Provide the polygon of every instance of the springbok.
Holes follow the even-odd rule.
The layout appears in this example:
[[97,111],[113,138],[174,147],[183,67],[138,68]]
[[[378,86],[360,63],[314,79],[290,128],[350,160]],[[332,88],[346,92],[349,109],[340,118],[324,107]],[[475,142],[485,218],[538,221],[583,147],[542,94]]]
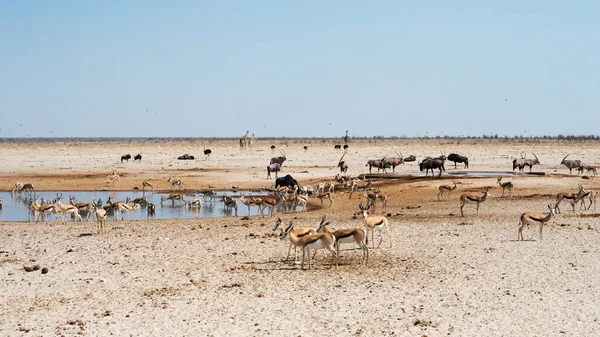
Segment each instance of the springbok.
[[[359,208],[361,209],[366,229],[366,244],[368,244],[368,237],[369,231],[371,232],[372,246],[375,250],[374,241],[374,232],[376,229],[380,231],[384,228],[389,238],[390,248],[392,248],[392,240],[391,236],[389,232],[389,224],[388,219],[384,216],[377,216],[368,214],[369,207],[363,207],[362,203],[360,203]],[[381,244],[384,236],[380,233],[380,240],[377,249]]]
[[447,185],[442,185],[438,187],[439,192],[438,195],[438,201],[440,201],[440,197],[443,198],[444,193],[447,192],[449,200],[451,192],[457,188],[457,184],[461,184],[458,182],[454,181],[453,184],[453,186]]
[[[313,234],[317,233],[317,229],[311,226],[304,226],[293,229],[294,235],[297,237],[301,237],[308,234]],[[280,230],[280,235],[284,234],[285,229],[283,227],[281,218],[278,218],[272,230],[273,232],[277,232],[277,230]],[[289,246],[285,262],[286,260],[288,262],[292,246],[294,246],[294,262],[298,261],[297,260],[297,246],[295,246],[290,239]],[[324,215],[321,222],[322,224],[325,220],[326,217]],[[289,240],[289,235],[288,238]],[[315,253],[316,255],[316,250]]]
[[558,193],[557,196],[557,201],[555,205],[555,210],[558,214],[562,213],[559,207],[560,204],[563,200],[568,203],[571,204],[573,212],[575,212],[575,206],[578,202],[582,201],[584,196],[586,193],[582,185],[578,185],[579,190],[577,194],[562,193]]
[[[366,235],[364,230],[358,227],[351,228],[339,229],[330,233],[336,238],[336,250],[338,262],[337,261],[338,266],[339,264],[340,249],[341,243],[356,243],[363,252],[363,258],[361,262],[362,263],[368,264],[369,250],[365,243]],[[317,231],[318,232],[322,232],[330,222],[326,223],[321,223]]]
[[[292,244],[303,249],[302,268],[304,271],[304,266],[305,256],[308,255],[309,270],[312,267],[310,254],[310,250],[322,249],[326,249],[332,253],[332,261],[331,266],[336,260],[336,252],[334,248],[335,242],[335,237],[325,228],[323,233],[309,234],[299,237],[296,236],[293,231],[294,228],[293,221],[291,221],[285,231],[279,236],[282,240],[288,237]],[[336,268],[338,266],[336,262]]]
[[173,189],[177,186],[180,191],[183,187],[183,182],[180,180],[173,180],[170,176],[167,181],[171,184],[171,189]]
[[481,203],[485,202],[487,198],[490,194],[489,191],[489,187],[486,187],[483,196],[478,196],[469,194],[465,194],[461,195],[460,200],[460,204],[461,216],[463,216],[464,218],[463,208],[466,204],[473,203],[477,204],[476,205],[477,214],[478,216],[478,211]]
[[499,177],[497,181],[497,182],[502,189],[502,193],[501,197],[504,197],[505,191],[507,188],[509,191],[509,196],[512,196],[513,184],[511,181],[502,183],[502,177]]
[[520,218],[520,225],[518,229],[518,237],[517,241],[524,240],[522,233],[523,228],[531,224],[539,223],[539,238],[541,242],[542,238],[542,232],[544,224],[548,222],[555,214],[555,209],[554,205],[550,204],[548,206],[550,212],[546,214],[542,213],[523,213]]

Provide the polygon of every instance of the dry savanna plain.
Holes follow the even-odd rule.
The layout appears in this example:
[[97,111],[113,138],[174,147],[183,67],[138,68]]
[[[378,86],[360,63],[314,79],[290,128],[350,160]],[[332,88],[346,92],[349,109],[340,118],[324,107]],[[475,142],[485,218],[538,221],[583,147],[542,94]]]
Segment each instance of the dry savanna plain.
[[[587,190],[598,190],[600,179],[585,179],[559,164],[565,155],[594,166],[600,159],[600,142],[469,140],[352,139],[345,159],[349,165],[348,174],[353,177],[369,172],[365,162],[398,152],[423,157],[455,152],[469,157],[469,170],[446,162],[447,173],[439,177],[397,175],[394,179],[372,179],[375,186],[389,198],[386,212],[379,206],[375,213],[388,216],[392,248],[384,231],[381,247],[370,250],[368,264],[361,264],[362,252],[354,243],[342,244],[338,269],[330,266],[331,254],[320,250],[310,270],[301,270],[299,264],[285,260],[288,244],[271,231],[278,216],[299,226],[317,225],[326,214],[332,229],[364,227],[358,205],[365,202],[363,194],[336,190],[332,207],[311,196],[306,212],[262,216],[175,220],[107,221],[107,234],[96,235],[96,222],[3,222],[0,215],[0,335],[5,336],[318,336],[600,336],[600,240],[597,210],[561,205],[562,212],[548,221],[540,241],[536,225],[523,231],[525,241],[517,241],[518,222],[523,211],[545,213],[559,192],[577,193],[579,183]],[[251,149],[240,150],[238,140],[152,140],[3,142],[0,151],[0,190],[9,191],[17,181],[33,184],[39,191],[131,190],[146,179],[158,189],[169,190],[168,177],[183,180],[185,189],[268,189],[275,181],[266,179],[266,167],[271,157],[284,150],[287,157],[283,174],[290,174],[304,186],[334,179],[343,150],[333,149],[338,140],[305,139],[256,140]],[[505,175],[504,180],[514,183],[513,195],[502,198],[495,172],[512,173],[512,158],[523,152],[536,154],[540,162],[533,170],[544,175]],[[459,198],[462,193],[480,194],[489,185],[491,196],[481,205],[478,216],[474,205],[465,205],[465,217],[460,216]],[[448,199],[437,201],[438,185],[461,182]],[[396,167],[396,173],[418,173],[416,161]],[[119,162],[121,154],[142,155],[142,162]],[[26,272],[23,267],[37,264],[48,269],[48,273]],[[112,184],[105,177],[113,171],[120,175],[119,182]],[[197,160],[180,161],[175,158],[188,152]],[[203,145],[214,152],[209,160],[203,160]],[[452,175],[458,171],[487,172],[469,175]]]

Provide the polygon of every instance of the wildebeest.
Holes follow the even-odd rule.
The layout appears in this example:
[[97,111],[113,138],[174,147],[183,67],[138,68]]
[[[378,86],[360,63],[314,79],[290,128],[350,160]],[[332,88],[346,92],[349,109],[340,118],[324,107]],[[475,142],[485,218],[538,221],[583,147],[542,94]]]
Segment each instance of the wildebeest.
[[566,155],[561,162],[561,165],[565,165],[570,170],[570,174],[572,173],[572,169],[576,168],[578,169],[583,166],[580,160],[567,160],[565,159],[569,156],[567,155]]
[[299,189],[300,187],[298,183],[290,174],[286,175],[287,176],[277,178],[275,182],[275,189],[276,189],[281,186],[286,186],[292,188],[297,185]]
[[286,156],[285,152],[281,152],[281,151],[279,152],[283,155],[282,156],[276,157],[271,158],[270,163],[270,164],[274,164],[277,163],[280,165],[280,169],[282,168],[283,164],[286,160],[287,159]]
[[371,173],[372,167],[378,167],[378,173],[381,167],[381,160],[379,159],[375,159],[377,160],[368,160],[367,164],[364,166],[369,166],[369,173]]
[[179,160],[194,160],[195,158],[194,156],[187,154],[185,154],[176,158]]
[[446,158],[450,161],[454,162],[455,166],[455,170],[458,162],[463,163],[464,163],[464,167],[465,169],[469,167],[468,157],[459,155],[455,153],[452,153]]
[[339,149],[337,150],[341,149],[342,145],[340,144],[336,144],[335,146],[334,144],[334,149]]
[[278,172],[281,171],[281,165],[278,163],[273,163],[267,166],[267,179],[271,178],[271,172],[274,172],[275,174],[275,178],[278,178]]
[[130,159],[131,159],[131,155],[129,154],[127,154],[120,157],[121,164],[124,160],[127,161]]
[[433,177],[434,175],[434,169],[439,169],[439,173],[438,177],[441,176],[442,171],[445,171],[444,165],[444,161],[445,160],[440,157],[436,158],[432,158],[428,157],[423,160],[419,165],[420,171],[426,170],[426,176],[428,175],[428,171],[431,170],[432,174]]
[[533,154],[535,158],[536,159],[526,159],[524,154],[523,152],[520,159],[514,159],[513,162],[513,172],[518,167],[519,171],[523,171],[525,166],[527,166],[530,168],[530,172],[532,171],[532,167],[537,164],[541,164],[540,163],[535,153]]
[[134,161],[140,161],[142,160],[142,156],[139,152],[135,157],[134,155]]
[[346,153],[344,153],[340,159],[337,166],[340,168],[340,172],[344,174],[345,173],[347,173],[348,167],[348,165],[346,161],[343,161],[343,159]]

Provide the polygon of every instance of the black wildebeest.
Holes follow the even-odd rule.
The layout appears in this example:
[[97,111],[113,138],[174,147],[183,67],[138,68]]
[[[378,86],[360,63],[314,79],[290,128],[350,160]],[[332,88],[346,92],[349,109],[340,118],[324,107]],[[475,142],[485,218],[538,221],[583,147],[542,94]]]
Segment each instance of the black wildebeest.
[[281,171],[281,165],[278,163],[273,163],[267,166],[267,179],[271,178],[271,173],[274,172],[275,174],[275,178],[278,178],[278,172]]
[[429,157],[424,159],[419,165],[420,171],[426,170],[426,176],[428,175],[428,171],[431,170],[432,174],[433,177],[434,175],[434,169],[439,169],[439,173],[438,177],[441,176],[442,171],[445,171],[444,164],[444,156],[440,157],[434,158]]
[[343,161],[343,159],[346,153],[344,153],[340,159],[337,166],[340,168],[340,172],[343,174],[347,173],[348,167],[348,165],[346,161]]
[[134,161],[140,161],[142,160],[142,156],[139,152],[135,157],[134,155]]
[[282,168],[283,164],[286,160],[287,159],[286,156],[285,152],[281,152],[281,151],[279,152],[283,155],[282,156],[276,157],[271,158],[270,163],[271,164],[273,164],[277,163],[281,166],[280,169]]
[[467,169],[469,165],[468,158],[469,157],[459,155],[455,153],[452,153],[446,158],[450,161],[454,162],[455,166],[455,170],[457,167],[457,162],[464,163],[464,168]]
[[120,157],[121,163],[125,160],[125,161],[129,161],[127,160],[131,159],[131,155],[129,154],[125,154],[127,155],[124,155]]
[[561,162],[561,165],[565,165],[570,170],[570,174],[572,173],[572,169],[576,168],[578,169],[583,166],[580,160],[567,160],[565,159],[569,156],[567,155],[566,155]]
[[416,161],[416,156],[412,155],[409,156],[403,159],[404,162],[412,162]]
[[535,153],[533,154],[535,158],[536,159],[525,159],[525,155],[523,152],[520,159],[514,159],[513,162],[513,172],[518,167],[519,171],[523,171],[525,166],[527,166],[530,168],[530,172],[532,171],[532,167],[537,164],[541,164],[540,163]]
[[292,188],[297,185],[299,189],[300,187],[298,183],[290,174],[286,175],[287,176],[277,178],[275,182],[275,187],[276,189],[281,186],[286,186]]
[[193,160],[196,158],[193,155],[185,154],[176,158],[179,160]]
[[381,167],[381,160],[379,159],[375,160],[368,160],[367,164],[364,166],[369,166],[369,173],[371,173],[372,167],[378,167],[378,173]]

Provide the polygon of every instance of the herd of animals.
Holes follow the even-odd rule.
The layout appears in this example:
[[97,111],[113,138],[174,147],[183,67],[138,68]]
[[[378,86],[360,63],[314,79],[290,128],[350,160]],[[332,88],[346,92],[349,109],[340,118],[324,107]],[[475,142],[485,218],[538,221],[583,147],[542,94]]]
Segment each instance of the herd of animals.
[[[355,242],[364,253],[363,262],[368,263],[368,234],[370,233],[374,249],[374,231],[379,230],[386,230],[392,247],[388,219],[382,215],[374,215],[376,204],[380,202],[385,212],[388,198],[374,187],[372,180],[347,177],[348,165],[344,158],[348,150],[348,144],[333,147],[338,150],[345,149],[337,165],[341,172],[333,180],[320,182],[315,186],[302,186],[289,174],[283,177],[278,176],[287,158],[285,151],[280,151],[281,156],[272,157],[267,168],[267,180],[275,174],[275,183],[270,189],[273,193],[267,197],[243,196],[238,200],[248,208],[249,215],[251,205],[258,208],[258,215],[264,216],[267,208],[271,217],[277,207],[286,212],[306,211],[309,196],[319,199],[322,207],[324,200],[329,200],[329,207],[333,206],[335,189],[348,191],[351,199],[354,192],[361,191],[367,202],[366,206],[360,203],[359,208],[363,216],[366,231],[359,227],[339,230],[330,233],[327,227],[330,223],[324,217],[317,228],[309,226],[297,227],[291,222],[285,227],[279,218],[273,231],[280,230],[280,238],[290,240],[288,258],[292,246],[301,248],[303,252],[302,268],[304,268],[305,256],[308,256],[309,268],[311,264],[310,250],[325,249],[332,253],[332,263],[339,263],[339,245],[344,242]],[[156,213],[156,205],[147,201],[145,197],[114,202],[110,197],[104,205],[101,199],[90,202],[78,202],[73,195],[67,204],[62,203],[62,194],[57,194],[56,200],[48,201],[44,200],[38,201],[37,197],[30,199],[29,214],[33,221],[45,220],[47,215],[52,214],[61,222],[65,222],[68,216],[77,221],[83,221],[81,214],[87,215],[85,220],[95,217],[98,223],[98,234],[106,233],[105,224],[107,217],[112,214],[116,219],[121,214],[121,220],[131,212],[145,208],[149,215]],[[589,210],[595,202],[595,191],[586,191],[580,184],[579,191],[575,193],[558,193],[556,203],[548,205],[549,213],[523,213],[520,218],[521,225],[518,230],[518,239],[523,240],[522,230],[525,226],[539,224],[541,241],[543,227],[560,209],[561,202],[566,202],[571,205],[574,212],[578,203]],[[186,201],[182,192],[184,182],[170,178],[166,181],[177,191],[161,198],[161,203],[170,200],[174,205],[176,200],[187,207],[202,208],[203,202],[213,202],[218,198],[227,209],[234,210],[237,217],[238,201],[233,197],[223,195],[219,197],[211,190],[197,192],[203,198],[196,198]],[[444,162],[462,163],[465,169],[469,169],[469,158],[452,152],[449,156],[427,157],[418,163],[419,168],[427,177],[430,169],[434,177],[434,169],[439,170],[439,177],[445,171]],[[368,160],[365,166],[369,168],[370,175],[373,167],[385,173],[391,168],[393,174],[397,166],[417,160],[414,155],[405,158],[401,153],[396,152],[397,157],[386,157]],[[461,217],[465,206],[469,204],[475,204],[477,214],[481,203],[485,202],[489,195],[489,186],[480,194],[463,194],[459,197]],[[581,160],[567,160],[568,154],[560,161],[572,174],[573,168],[579,173],[597,174],[597,166],[585,165]],[[515,158],[512,162],[513,170],[523,171],[528,166],[530,170],[541,162],[535,154],[529,160],[523,152],[520,158]],[[11,193],[35,195],[33,184],[16,183]],[[444,199],[444,195],[449,196],[461,182],[454,181],[452,185],[439,185],[438,200]],[[511,196],[514,187],[512,182],[503,182],[501,176],[497,181],[504,197],[506,190]],[[148,189],[153,192],[154,188],[149,182],[143,181],[141,188],[144,193]],[[114,172],[107,176],[111,183],[118,182],[119,176]],[[204,148],[205,161],[212,155],[212,150]],[[130,160],[132,156],[128,154],[120,157],[121,162]],[[143,157],[139,154],[134,157],[134,161],[141,161]],[[187,154],[177,159],[195,159]],[[303,146],[304,151],[308,151],[308,146]],[[0,209],[4,205],[0,199]],[[584,204],[587,198],[589,205]],[[381,235],[379,246],[383,238]]]

